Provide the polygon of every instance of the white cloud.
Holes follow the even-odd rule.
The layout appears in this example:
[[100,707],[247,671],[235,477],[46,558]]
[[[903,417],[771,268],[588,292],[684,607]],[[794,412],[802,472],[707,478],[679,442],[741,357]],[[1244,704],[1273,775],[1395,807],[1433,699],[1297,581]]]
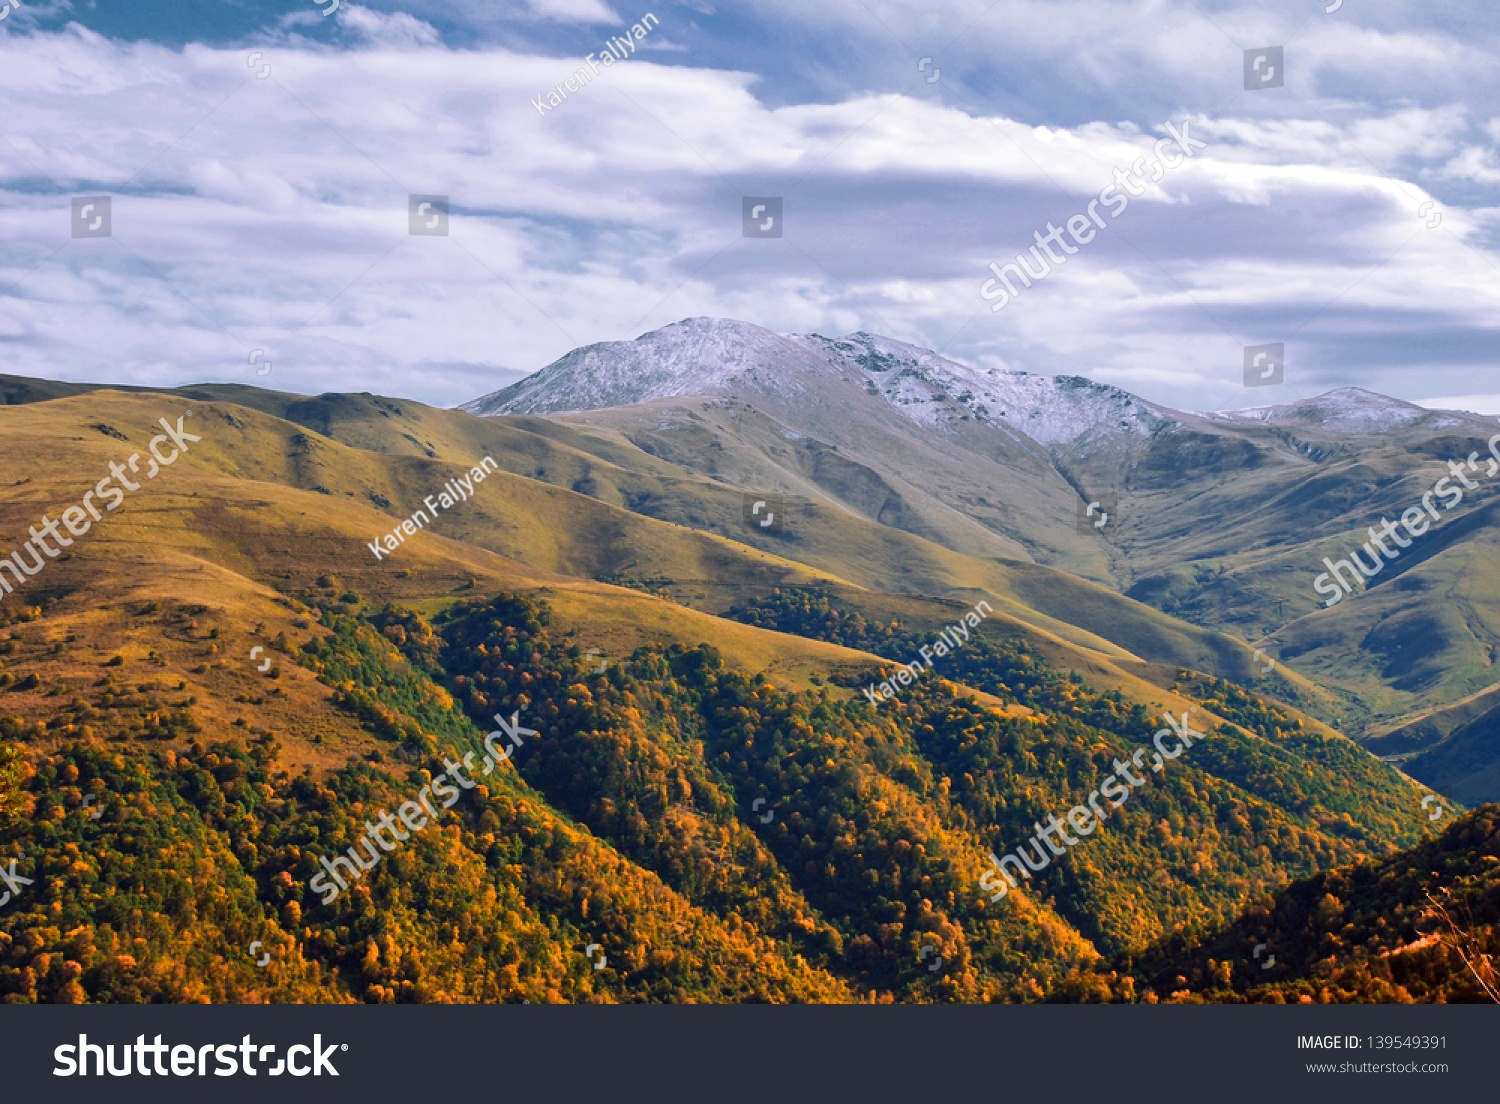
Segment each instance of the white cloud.
[[[1172,112],[1156,112],[1150,132],[1121,119],[1042,127],[893,93],[859,92],[834,101],[774,106],[761,97],[768,79],[754,73],[653,64],[640,53],[605,70],[543,118],[530,102],[578,68],[578,58],[443,47],[429,23],[346,4],[340,13],[358,48],[338,50],[290,36],[256,47],[272,75],[259,80],[244,51],[112,42],[79,28],[0,42],[0,72],[9,107],[1,158],[0,340],[16,373],[150,383],[222,378],[302,390],[376,390],[454,404],[485,390],[482,364],[533,370],[580,343],[626,337],[693,313],[737,317],[788,331],[876,329],[988,365],[1090,374],[1179,407],[1212,407],[1234,400],[1241,344],[1289,339],[1289,387],[1460,390],[1470,363],[1443,364],[1431,349],[1500,323],[1493,254],[1480,254],[1491,216],[1445,203],[1443,227],[1429,232],[1414,212],[1429,193],[1399,173],[1409,158],[1463,163],[1469,117],[1461,106],[1342,109],[1347,121],[1268,114],[1244,100],[1193,127],[1210,146],[1154,184],[1087,248],[996,315],[977,295],[989,263],[1025,249],[1050,218],[1060,224],[1152,147]],[[740,236],[740,195],[785,195],[788,238],[764,242]],[[113,193],[115,238],[70,240],[68,196]],[[1122,15],[1080,32],[1098,50],[1194,50],[1203,20],[1185,15],[1178,36],[1107,44]],[[407,193],[451,196],[451,237],[409,235]],[[1403,362],[1379,338],[1397,330],[1415,343]],[[1022,5],[1021,39],[1038,36],[1037,6]],[[248,358],[258,348],[276,365],[259,379]],[[1362,361],[1357,342],[1373,340],[1380,363]]]
[[1487,416],[1500,416],[1500,393],[1488,394],[1464,395],[1412,400],[1427,409],[1466,411]]
[[528,7],[537,14],[543,17],[560,21],[617,24],[622,20],[601,0],[526,0]]
[[1465,180],[1480,184],[1500,184],[1500,158],[1495,151],[1468,145],[1432,175],[1436,177]]
[[387,14],[345,1],[339,8],[340,28],[355,31],[367,44],[402,49],[437,45],[441,39],[432,25],[401,12]]

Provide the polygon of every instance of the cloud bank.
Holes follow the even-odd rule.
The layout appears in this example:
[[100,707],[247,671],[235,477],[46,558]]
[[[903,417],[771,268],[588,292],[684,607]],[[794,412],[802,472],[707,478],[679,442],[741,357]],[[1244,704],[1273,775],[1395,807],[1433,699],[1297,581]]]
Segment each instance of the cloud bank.
[[[783,54],[759,46],[747,12],[715,4],[656,6],[660,25],[629,59],[605,67],[544,118],[530,104],[643,14],[591,0],[536,0],[510,23],[457,31],[441,8],[396,12],[344,3],[330,20],[311,7],[228,44],[131,38],[35,15],[0,26],[0,78],[8,108],[0,140],[0,330],[6,373],[149,384],[230,380],[300,391],[373,390],[451,406],[494,388],[500,369],[534,370],[580,344],[629,337],[692,314],[735,317],[787,332],[874,330],[977,365],[1087,375],[1179,408],[1263,405],[1352,384],[1420,402],[1449,395],[1498,408],[1500,120],[1491,114],[1495,36],[1398,3],[1260,10],[1167,4],[1024,4],[983,16],[984,5],[759,5],[757,19],[782,20]],[[1095,242],[997,313],[979,296],[991,262],[1012,259],[1134,165],[1143,191]],[[1243,345],[1286,342],[1286,385],[1275,390],[1242,388]],[[1244,92],[1242,47],[1286,41],[1286,87]],[[1189,116],[1204,150],[1153,182],[1148,171],[1163,127]],[[783,197],[784,237],[743,237],[742,196]],[[111,237],[71,237],[71,198],[110,195]],[[448,236],[410,234],[409,195],[449,196]]]

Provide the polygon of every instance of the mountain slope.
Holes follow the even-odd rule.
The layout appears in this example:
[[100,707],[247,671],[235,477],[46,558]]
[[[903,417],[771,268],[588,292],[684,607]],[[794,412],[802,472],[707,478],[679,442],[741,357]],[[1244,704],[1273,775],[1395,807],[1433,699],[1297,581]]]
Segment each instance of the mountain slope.
[[[638,339],[579,349],[518,384],[463,407],[478,414],[553,414],[591,410],[593,416],[561,419],[567,425],[608,425],[649,451],[749,487],[825,497],[854,512],[969,553],[1042,560],[1102,578],[1104,565],[1091,539],[1078,535],[1074,521],[1076,492],[1054,467],[1047,451],[1012,419],[1057,438],[1092,437],[1127,416],[1130,432],[1105,431],[1110,439],[1144,433],[1157,417],[1124,392],[1023,374],[983,374],[898,342],[863,334],[837,341],[814,336],[783,336],[746,323],[691,318]],[[1043,407],[1052,413],[1045,431],[1035,417]],[[1006,407],[1029,403],[1028,417]],[[994,498],[996,486],[1006,486],[1004,501]]]
[[[1032,562],[1093,580],[1189,622],[1232,635],[1321,686],[1325,717],[1358,736],[1379,737],[1416,716],[1432,714],[1497,683],[1500,648],[1500,550],[1493,537],[1500,479],[1487,474],[1496,425],[1471,414],[1429,410],[1353,388],[1294,403],[1234,412],[1198,414],[1170,410],[1085,379],[972,369],[902,342],[862,333],[838,339],[777,333],[725,320],[689,319],[638,338],[579,349],[518,384],[466,405],[475,414],[538,416],[744,490],[823,501],[970,556]],[[1463,500],[1445,504],[1429,531],[1331,609],[1315,585],[1326,566],[1369,540],[1368,529],[1410,515],[1458,460],[1467,466]],[[1088,502],[1103,503],[1110,518],[1099,529],[1078,517]],[[1108,637],[1097,617],[1085,627]],[[1040,606],[1054,617],[1066,602]]]
[[1268,900],[1254,904],[1235,924],[1202,938],[1172,938],[1135,959],[1136,984],[1165,1000],[1257,1003],[1456,1002],[1493,1003],[1500,995],[1493,963],[1500,946],[1500,806],[1489,805],[1448,824],[1440,837],[1382,860],[1332,870],[1293,885]]
[[[744,525],[740,492],[657,465],[645,475],[602,463],[579,451],[564,429],[557,440],[505,421],[483,420],[375,398],[326,396],[303,403],[271,402],[379,452],[360,449],[230,405],[189,403],[213,428],[186,463],[208,463],[212,478],[251,479],[265,485],[264,495],[286,498],[276,485],[319,493],[315,507],[298,506],[298,522],[275,542],[251,538],[257,527],[254,504],[207,504],[189,513],[192,545],[225,528],[246,544],[233,563],[248,569],[253,556],[276,567],[262,576],[306,584],[323,575],[366,576],[374,594],[401,593],[403,586],[365,546],[422,507],[424,498],[486,454],[540,479],[492,473],[476,501],[462,504],[392,556],[407,570],[435,570],[432,548],[446,540],[464,542],[442,554],[465,561],[444,569],[457,586],[473,569],[473,547],[484,548],[543,572],[595,579],[649,580],[683,602],[718,613],[751,591],[817,578],[846,580],[868,589],[947,597],[987,595],[1010,615],[1076,644],[1243,679],[1252,674],[1252,651],[1230,638],[1173,620],[1143,605],[1053,569],[962,556],[920,539],[816,503],[796,504],[784,533]],[[0,410],[0,431],[14,433],[19,455],[42,458],[57,435],[85,441],[77,474],[42,463],[17,465],[16,474],[84,487],[121,447],[117,434],[144,446],[157,405],[151,397],[99,394]],[[0,499],[0,522],[13,521],[16,533],[69,490],[47,500],[33,482]],[[582,464],[589,464],[591,494],[560,489],[550,478],[568,481]],[[603,487],[609,482],[634,510],[611,506]],[[319,530],[321,520],[334,518],[349,536]],[[291,552],[292,542],[317,551],[305,562]]]
[[[1022,564],[973,652],[876,710],[857,688],[953,613],[955,598],[887,594],[737,542],[652,519],[564,488],[500,471],[390,555],[377,559],[366,545],[461,470],[462,447],[435,431],[491,432],[486,421],[413,409],[370,415],[373,439],[416,437],[439,455],[361,450],[248,406],[146,393],[98,392],[0,409],[0,433],[16,482],[0,491],[0,547],[10,548],[44,512],[55,514],[178,415],[200,439],[0,605],[0,736],[25,750],[29,815],[0,839],[5,857],[27,856],[37,891],[0,916],[0,988],[11,999],[488,1000],[1018,1000],[1043,998],[1071,974],[1179,926],[1229,921],[1246,900],[1333,864],[1384,854],[1424,829],[1419,789],[1310,720],[1141,656],[1031,608],[1017,593],[1098,594],[1092,614],[1167,650],[1215,652],[1212,635],[1052,569]],[[1148,743],[1158,711],[1195,707],[1212,742],[1141,798],[1141,811],[994,908],[976,888],[986,855],[1087,794],[1112,761]],[[497,712],[540,730],[509,767],[488,775],[444,819],[327,906],[308,887],[327,853],[355,844],[365,821],[473,751]],[[764,600],[779,587],[817,590],[912,628],[881,653],[732,620],[587,576],[620,555],[722,584],[717,600]],[[372,401],[323,399],[330,430],[352,436]],[[260,973],[238,951],[255,938],[276,949],[277,969]],[[958,573],[1000,570],[934,547],[926,556]],[[611,966],[595,972],[583,950],[599,942]],[[864,541],[866,520],[829,532]],[[919,539],[892,529],[884,538],[915,550]],[[96,823],[82,801],[92,793],[105,811]]]

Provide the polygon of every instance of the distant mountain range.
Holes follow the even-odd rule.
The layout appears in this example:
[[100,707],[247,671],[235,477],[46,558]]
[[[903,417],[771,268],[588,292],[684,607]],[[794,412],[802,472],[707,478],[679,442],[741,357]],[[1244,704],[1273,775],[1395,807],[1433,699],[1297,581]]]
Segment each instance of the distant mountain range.
[[[1319,714],[1469,801],[1500,797],[1500,743],[1487,735],[1500,721],[1473,727],[1475,705],[1500,706],[1500,556],[1494,524],[1500,481],[1480,477],[1461,505],[1350,600],[1329,609],[1314,585],[1326,557],[1337,560],[1369,539],[1367,528],[1400,519],[1446,471],[1446,461],[1486,452],[1497,423],[1472,413],[1434,411],[1351,387],[1283,405],[1207,414],[1173,410],[1085,378],[973,369],[903,342],[863,332],[840,338],[780,334],[743,322],[694,317],[628,341],[590,345],[461,408],[480,415],[539,416],[592,435],[605,431],[656,459],[711,480],[833,508],[980,559],[1035,563],[1094,580],[1191,623],[1231,633],[1315,683],[1328,695]],[[1458,769],[1451,751],[1424,761],[1421,755],[1463,724],[1470,744]],[[676,520],[674,506],[646,499],[632,508]],[[1114,507],[1102,529],[1082,516],[1094,502]]]

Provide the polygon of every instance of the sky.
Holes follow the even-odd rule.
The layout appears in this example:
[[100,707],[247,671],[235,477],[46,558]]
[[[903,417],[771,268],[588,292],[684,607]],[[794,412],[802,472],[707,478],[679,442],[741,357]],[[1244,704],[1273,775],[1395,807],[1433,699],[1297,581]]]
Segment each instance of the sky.
[[[874,332],[918,344],[975,367],[1087,376],[1176,409],[1224,409],[1292,401],[1353,386],[1428,405],[1500,413],[1500,9],[1449,0],[819,0],[530,0],[479,5],[354,3],[0,0],[0,373],[146,385],[233,381],[295,392],[368,391],[453,407],[590,343],[628,339],[691,315],[735,318],[787,333]],[[1283,345],[1282,382],[1246,387],[1246,347]],[[746,200],[781,200],[773,236],[747,236]],[[1024,253],[1035,279],[1002,296],[991,271]],[[434,218],[413,196],[446,198],[446,233],[412,233]],[[628,39],[622,60],[603,63],[607,41]]]

